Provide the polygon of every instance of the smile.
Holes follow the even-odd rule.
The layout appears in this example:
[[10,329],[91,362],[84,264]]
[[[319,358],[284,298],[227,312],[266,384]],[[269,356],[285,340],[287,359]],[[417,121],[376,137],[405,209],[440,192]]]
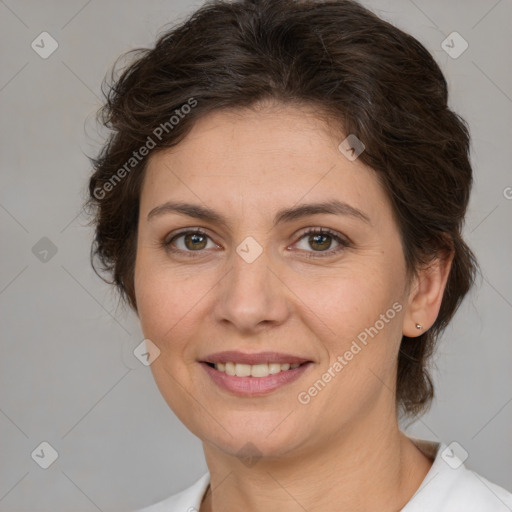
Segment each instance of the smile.
[[241,351],[223,351],[204,356],[198,361],[205,371],[210,381],[214,383],[220,390],[229,392],[235,395],[249,397],[264,395],[268,394],[291,383],[300,377],[309,368],[314,365],[313,361],[295,354],[280,353],[271,351],[253,353]]

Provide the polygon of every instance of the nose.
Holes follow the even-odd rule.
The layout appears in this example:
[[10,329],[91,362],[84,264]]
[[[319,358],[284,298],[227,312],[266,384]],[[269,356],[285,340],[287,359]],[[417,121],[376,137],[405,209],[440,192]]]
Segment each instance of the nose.
[[278,326],[285,322],[290,312],[290,304],[286,296],[290,293],[278,271],[274,270],[272,263],[265,250],[255,261],[249,263],[234,251],[231,260],[231,269],[218,284],[215,312],[216,320],[246,334],[262,332],[272,326]]

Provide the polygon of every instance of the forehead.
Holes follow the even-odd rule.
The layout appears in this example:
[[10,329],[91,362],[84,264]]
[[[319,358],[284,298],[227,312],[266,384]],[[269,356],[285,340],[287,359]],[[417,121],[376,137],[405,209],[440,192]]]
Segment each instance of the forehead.
[[338,148],[344,137],[321,119],[310,109],[286,106],[280,106],[256,110],[244,109],[212,112],[197,121],[187,136],[175,147],[157,152],[149,157],[142,194],[141,207],[147,209],[170,199],[190,200],[212,204],[243,204],[246,208],[271,209],[275,206],[287,206],[301,202],[320,201],[333,198],[352,202],[355,207],[363,208],[371,214],[389,206],[374,171],[357,159],[351,162]]

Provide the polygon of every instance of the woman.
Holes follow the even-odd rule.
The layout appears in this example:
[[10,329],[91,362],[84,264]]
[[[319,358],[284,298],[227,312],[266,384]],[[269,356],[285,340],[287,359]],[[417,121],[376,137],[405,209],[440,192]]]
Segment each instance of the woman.
[[468,131],[463,120],[447,107],[447,83],[432,57],[420,43],[352,1],[249,0],[206,4],[187,21],[162,36],[153,50],[143,50],[112,86],[101,119],[113,132],[94,164],[89,203],[95,210],[96,237],[93,252],[140,320],[152,372],[165,401],[191,432],[202,440],[209,472],[191,487],[143,511],[275,511],[315,510],[494,511],[512,509],[511,494],[468,469],[448,446],[410,438],[399,429],[399,420],[418,417],[431,403],[434,390],[426,367],[435,343],[473,283],[477,262],[460,235],[472,183]]

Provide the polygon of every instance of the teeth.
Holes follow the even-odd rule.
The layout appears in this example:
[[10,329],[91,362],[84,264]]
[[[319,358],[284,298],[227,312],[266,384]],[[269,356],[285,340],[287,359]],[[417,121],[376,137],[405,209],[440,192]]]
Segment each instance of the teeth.
[[268,363],[269,370],[269,374],[276,374],[280,372],[281,370],[281,365],[277,363],[270,363],[269,365]]
[[225,363],[225,373],[226,373],[231,376],[235,376],[235,364],[230,362],[226,362],[228,363]]
[[235,375],[239,377],[247,377],[251,376],[251,365],[245,364],[240,364],[236,363],[235,366]]
[[269,375],[276,374],[282,371],[285,371],[299,367],[300,363],[289,364],[291,363],[278,364],[280,363],[259,364],[253,365],[229,362],[224,363],[216,363],[215,368],[219,371],[224,372],[230,376],[245,377],[266,377]]
[[269,375],[269,368],[268,364],[259,364],[255,365],[250,366],[250,372],[251,376],[256,377],[265,377]]

